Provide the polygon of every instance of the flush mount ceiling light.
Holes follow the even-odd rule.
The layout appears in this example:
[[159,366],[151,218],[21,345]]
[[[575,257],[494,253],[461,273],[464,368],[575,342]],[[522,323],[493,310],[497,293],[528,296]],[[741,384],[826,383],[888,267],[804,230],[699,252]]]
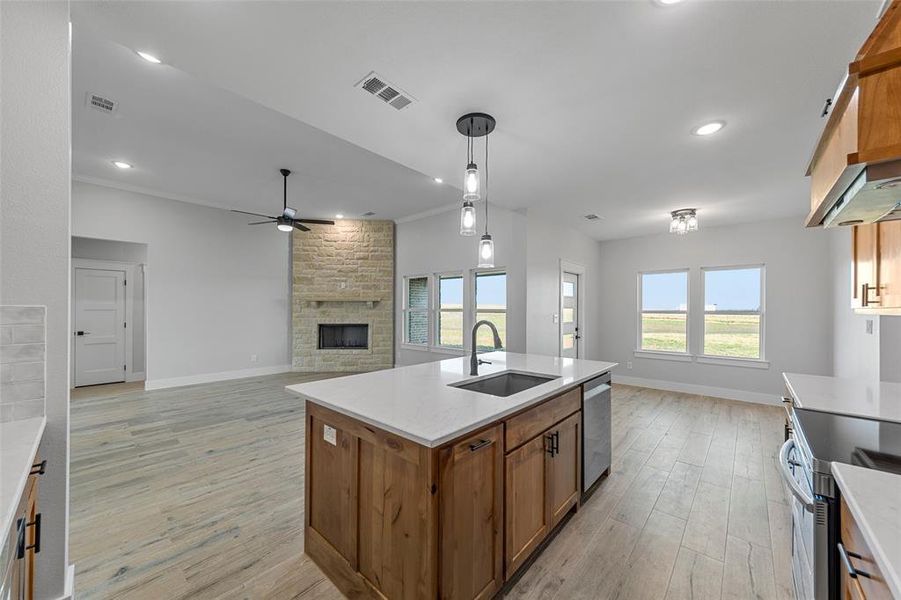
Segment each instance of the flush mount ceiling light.
[[337,219],[343,219],[344,217],[344,215],[339,213],[340,214],[336,214],[335,217]]
[[120,169],[125,170],[133,168],[133,165],[124,161],[116,160],[111,162],[113,165]]
[[484,162],[485,180],[484,189],[485,211],[485,230],[479,241],[478,258],[478,268],[494,268],[494,243],[488,229],[488,218],[489,214],[488,199],[488,182],[489,134],[496,128],[496,120],[490,115],[483,113],[470,113],[458,118],[456,125],[458,132],[467,137],[467,167],[464,174],[464,200],[461,212],[460,231],[461,235],[468,236],[474,235],[476,231],[475,209],[473,202],[480,200],[480,181],[478,169],[474,157],[474,138],[485,137],[485,158]]
[[690,232],[698,230],[699,225],[697,215],[697,209],[691,208],[686,209],[681,209],[671,212],[671,221],[669,231],[678,235],[683,235]]
[[714,121],[703,124],[693,129],[691,134],[699,136],[706,136],[714,134],[718,132],[724,128],[726,124],[724,121],[718,120],[719,121]]
[[161,64],[162,61],[160,59],[153,55],[143,51],[135,51],[144,60],[153,64]]

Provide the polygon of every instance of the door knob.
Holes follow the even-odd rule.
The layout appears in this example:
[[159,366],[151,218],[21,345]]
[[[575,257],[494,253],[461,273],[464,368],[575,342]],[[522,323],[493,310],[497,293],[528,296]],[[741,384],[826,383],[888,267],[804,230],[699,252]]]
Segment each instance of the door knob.
[[90,335],[90,332],[82,331],[77,331],[76,330],[75,335],[78,336]]

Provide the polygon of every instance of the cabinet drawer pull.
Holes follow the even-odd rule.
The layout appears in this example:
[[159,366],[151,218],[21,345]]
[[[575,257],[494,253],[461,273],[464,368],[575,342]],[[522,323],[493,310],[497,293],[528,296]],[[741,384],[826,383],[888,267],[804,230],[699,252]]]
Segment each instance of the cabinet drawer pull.
[[41,475],[45,474],[47,461],[46,458],[39,463],[33,464],[29,475]]
[[856,569],[852,564],[850,558],[853,557],[859,559],[863,558],[861,555],[847,550],[842,543],[838,543],[838,548],[841,559],[845,566],[849,576],[854,579],[858,579],[858,576],[869,578],[871,577],[869,573]]
[[476,443],[469,446],[470,452],[474,452],[480,449],[493,443],[493,441],[489,439],[484,439]]
[[[23,523],[24,519],[17,520],[17,528],[19,528],[19,534],[17,546],[17,559],[23,559],[27,550],[34,549],[35,553],[39,553],[41,546],[41,524],[42,518],[41,513],[37,513],[34,521]],[[35,543],[31,545],[26,545],[26,528],[34,525],[35,531]]]

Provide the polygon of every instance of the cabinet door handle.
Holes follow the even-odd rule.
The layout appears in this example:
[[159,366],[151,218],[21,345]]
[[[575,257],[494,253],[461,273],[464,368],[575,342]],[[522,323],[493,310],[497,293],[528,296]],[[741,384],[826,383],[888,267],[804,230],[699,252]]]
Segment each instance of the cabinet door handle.
[[845,566],[849,576],[854,579],[858,579],[858,576],[862,577],[871,578],[870,574],[864,571],[859,570],[854,567],[851,562],[850,557],[859,558],[857,559],[863,558],[858,554],[847,550],[841,542],[837,544],[841,559]]
[[45,474],[47,461],[46,458],[39,463],[33,464],[29,475],[40,475]]
[[553,434],[548,434],[544,437],[545,441],[545,450],[552,458],[555,454],[554,439]]
[[553,454],[555,455],[559,454],[559,431],[555,431],[552,435],[553,450]]
[[[24,558],[26,550],[34,549],[35,553],[39,553],[41,548],[41,524],[42,518],[41,513],[37,513],[34,521],[22,523],[26,519],[19,519],[16,526],[19,527],[19,537],[17,547],[17,558],[20,559]],[[35,530],[35,543],[31,545],[26,545],[26,531],[29,526],[34,526]]]
[[[861,303],[862,307],[867,307],[871,304],[880,304],[879,295],[879,290],[878,286],[872,286],[864,282],[861,286]],[[870,300],[869,293],[872,290],[876,291],[877,300]]]
[[474,452],[493,443],[493,441],[489,439],[483,439],[476,443],[469,445],[469,451]]

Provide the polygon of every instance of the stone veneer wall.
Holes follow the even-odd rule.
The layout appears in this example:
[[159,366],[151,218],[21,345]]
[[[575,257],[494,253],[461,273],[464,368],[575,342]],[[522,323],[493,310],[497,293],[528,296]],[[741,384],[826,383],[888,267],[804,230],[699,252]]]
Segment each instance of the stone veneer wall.
[[[294,371],[313,372],[359,372],[393,367],[394,361],[394,223],[389,221],[341,220],[333,226],[311,226],[311,232],[293,232],[293,280],[292,301],[293,351],[292,363]],[[318,324],[369,324],[369,348],[364,350],[318,349],[318,328]],[[370,307],[371,300],[379,300]]]

